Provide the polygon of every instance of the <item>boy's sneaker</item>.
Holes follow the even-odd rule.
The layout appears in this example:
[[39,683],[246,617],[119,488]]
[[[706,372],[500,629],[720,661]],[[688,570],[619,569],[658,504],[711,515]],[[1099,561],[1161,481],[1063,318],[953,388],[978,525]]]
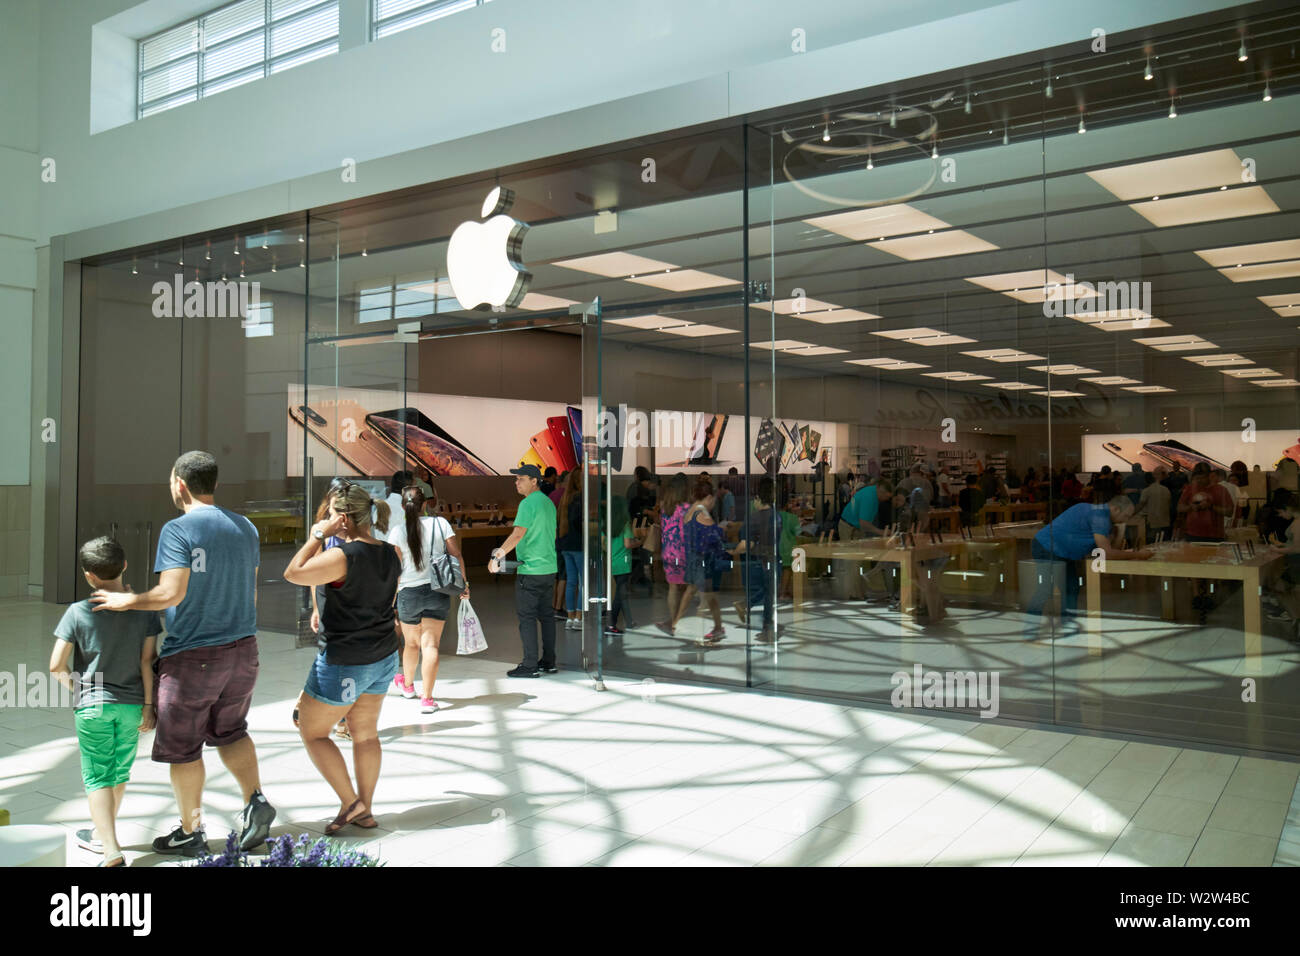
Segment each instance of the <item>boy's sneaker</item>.
[[153,851],[160,854],[181,854],[188,857],[198,856],[208,848],[205,832],[202,828],[186,835],[179,823],[170,834],[155,839],[152,844]]
[[103,854],[103,842],[95,837],[93,828],[84,828],[76,831],[77,842],[80,847],[94,853]]
[[558,667],[553,663],[549,664],[543,662],[539,664],[539,673],[546,674],[553,674],[558,673]]
[[507,672],[507,677],[516,678],[536,678],[540,676],[539,668],[525,668],[522,664]]
[[605,628],[604,634],[615,636],[623,636],[623,630],[614,625],[610,625]]
[[276,816],[276,811],[258,789],[253,794],[241,814],[240,849],[246,852],[264,845],[269,837],[271,824]]
[[431,698],[421,698],[421,714],[431,714],[436,712],[439,710],[439,706],[436,701]]

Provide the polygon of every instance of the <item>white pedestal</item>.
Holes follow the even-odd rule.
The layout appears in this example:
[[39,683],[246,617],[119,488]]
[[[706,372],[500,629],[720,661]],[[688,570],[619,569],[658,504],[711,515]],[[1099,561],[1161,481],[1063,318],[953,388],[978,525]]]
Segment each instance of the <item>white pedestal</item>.
[[68,832],[61,827],[46,825],[11,825],[0,827],[0,869],[11,867],[63,867],[67,865],[67,850]]

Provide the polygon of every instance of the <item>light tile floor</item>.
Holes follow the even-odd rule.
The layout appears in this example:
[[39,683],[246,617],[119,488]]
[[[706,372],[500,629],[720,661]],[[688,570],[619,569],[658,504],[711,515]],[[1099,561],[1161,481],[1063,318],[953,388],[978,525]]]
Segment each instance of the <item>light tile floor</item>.
[[[1295,796],[1299,764],[894,710],[881,710],[688,684],[611,678],[602,694],[583,673],[567,672],[533,681],[511,681],[498,660],[446,656],[436,691],[446,710],[422,717],[415,702],[390,696],[381,717],[384,760],[374,831],[344,831],[344,840],[367,847],[390,865],[1259,865],[1300,863],[1300,804]],[[250,722],[259,753],[265,792],[280,811],[275,832],[321,832],[338,805],[308,759],[288,717],[314,651],[294,648],[288,635],[261,635],[262,670]],[[0,709],[0,804],[16,823],[48,823],[74,830],[87,822],[70,713],[50,709]],[[146,739],[124,804],[121,835],[134,865],[175,865],[149,852],[148,841],[173,825],[175,810],[165,768],[149,761]],[[62,609],[32,601],[0,602],[0,670],[40,669],[48,652],[47,635]],[[214,850],[238,813],[240,801],[231,778],[210,754],[206,812]],[[91,866],[98,859],[70,845],[70,863]]]

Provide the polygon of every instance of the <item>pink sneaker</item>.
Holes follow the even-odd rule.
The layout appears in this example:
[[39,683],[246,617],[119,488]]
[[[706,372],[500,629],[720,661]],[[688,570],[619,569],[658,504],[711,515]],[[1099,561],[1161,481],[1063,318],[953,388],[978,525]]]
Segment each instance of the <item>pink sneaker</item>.
[[436,712],[439,710],[439,706],[436,701],[431,698],[421,698],[421,714],[431,714]]
[[395,677],[393,682],[395,687],[398,691],[400,693],[404,692],[405,688],[405,681],[404,674],[399,671]]
[[403,698],[408,699],[412,699],[416,698],[417,694],[413,685],[407,684],[403,674],[399,673],[394,679],[394,683]]

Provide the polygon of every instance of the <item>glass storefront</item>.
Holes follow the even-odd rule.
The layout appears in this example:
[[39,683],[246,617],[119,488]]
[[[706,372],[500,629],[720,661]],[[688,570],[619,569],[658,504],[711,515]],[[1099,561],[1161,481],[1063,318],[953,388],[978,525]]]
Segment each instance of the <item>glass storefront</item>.
[[[171,514],[164,481],[175,454],[196,446],[214,451],[223,467],[219,501],[251,516],[263,535],[262,628],[295,633],[309,608],[279,577],[332,476],[369,477],[383,498],[396,471],[424,469],[463,539],[478,608],[500,661],[517,660],[511,589],[482,570],[491,547],[507,534],[516,499],[507,470],[526,460],[572,472],[588,519],[577,592],[555,600],[588,610],[582,633],[561,631],[562,662],[598,673],[690,680],[1298,755],[1295,570],[1259,533],[1285,531],[1300,458],[1300,270],[1294,44],[1300,22],[1292,13],[1252,18],[1252,62],[1238,63],[1236,21],[1110,40],[1109,52],[1053,55],[875,90],[734,125],[630,144],[109,255],[84,264],[77,541],[115,527],[131,555],[130,583],[143,587],[158,529]],[[530,225],[519,251],[531,278],[523,301],[496,311],[463,309],[447,275],[452,233],[488,214],[483,199],[498,185],[514,192],[510,215]],[[261,282],[252,316],[156,318],[154,283],[176,275]],[[650,530],[664,508],[695,519],[682,537]],[[599,618],[613,598],[623,606],[615,634]],[[613,565],[620,539],[643,543]]]

